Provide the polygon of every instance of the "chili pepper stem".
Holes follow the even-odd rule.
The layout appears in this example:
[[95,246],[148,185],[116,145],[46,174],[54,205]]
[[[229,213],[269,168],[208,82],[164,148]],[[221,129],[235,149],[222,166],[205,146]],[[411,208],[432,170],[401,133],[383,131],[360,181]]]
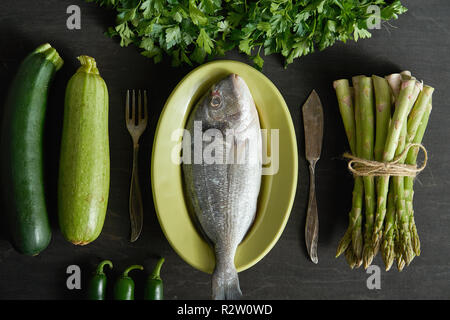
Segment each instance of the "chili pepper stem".
[[100,275],[104,274],[104,266],[107,265],[111,270],[113,267],[113,265],[111,261],[109,260],[104,260],[98,265],[96,270],[96,274]]
[[142,270],[144,269],[142,265],[133,265],[129,267],[124,271],[122,276],[124,277],[128,277],[128,273],[132,271],[132,270],[136,270],[137,269]]
[[165,260],[164,258],[160,258],[152,273],[150,277],[153,279],[161,280],[160,275],[161,268]]

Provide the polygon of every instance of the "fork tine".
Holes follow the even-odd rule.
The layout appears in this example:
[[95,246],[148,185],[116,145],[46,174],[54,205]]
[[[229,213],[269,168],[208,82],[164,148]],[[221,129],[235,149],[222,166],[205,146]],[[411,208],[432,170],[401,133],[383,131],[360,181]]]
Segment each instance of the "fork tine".
[[130,97],[130,93],[129,91],[131,90],[127,90],[126,99],[126,112],[125,110],[126,118],[126,122],[129,123],[130,117],[130,109],[129,111],[130,107],[129,103]]
[[142,109],[142,103],[141,90],[138,90],[138,123],[139,125],[143,118]]
[[136,110],[135,91],[133,88],[132,95],[132,119],[133,125],[136,125]]

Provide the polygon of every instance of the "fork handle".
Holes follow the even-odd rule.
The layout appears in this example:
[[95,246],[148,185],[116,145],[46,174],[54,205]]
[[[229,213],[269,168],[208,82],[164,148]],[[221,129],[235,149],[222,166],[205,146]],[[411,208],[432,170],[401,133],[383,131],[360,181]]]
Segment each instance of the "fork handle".
[[138,163],[139,145],[134,143],[133,158],[133,165],[131,183],[130,190],[129,205],[129,209],[131,228],[131,234],[130,241],[132,242],[136,241],[139,237],[142,229],[143,221],[143,206],[138,173]]
[[315,165],[316,161],[311,161],[309,165],[310,177],[309,200],[306,219],[305,232],[305,240],[309,256],[314,263],[318,263],[317,249],[318,235],[319,223],[317,205],[315,191]]

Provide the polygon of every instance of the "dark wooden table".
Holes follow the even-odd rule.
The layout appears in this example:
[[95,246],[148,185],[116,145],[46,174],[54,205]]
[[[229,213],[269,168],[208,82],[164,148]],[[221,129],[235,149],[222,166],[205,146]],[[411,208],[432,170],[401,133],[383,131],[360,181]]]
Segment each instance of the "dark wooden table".
[[[411,1],[404,1],[409,11],[391,24],[373,32],[372,39],[341,44],[298,60],[285,71],[279,55],[268,56],[263,71],[281,91],[289,107],[295,126],[300,154],[298,188],[290,219],[282,236],[270,253],[258,264],[240,274],[241,287],[247,299],[406,299],[450,298],[450,199],[449,195],[450,149],[449,109],[450,93],[450,3],[445,0]],[[66,267],[75,263],[82,268],[83,285],[97,262],[104,258],[111,258],[115,264],[114,271],[109,273],[111,279],[129,264],[142,263],[150,270],[159,255],[166,257],[163,274],[167,299],[208,299],[210,295],[210,276],[189,267],[170,247],[159,226],[153,205],[150,183],[150,161],[153,136],[159,115],[166,99],[179,80],[192,69],[188,68],[172,68],[167,60],[157,65],[140,55],[135,47],[121,48],[117,42],[102,34],[114,21],[114,13],[79,0],[49,0],[45,1],[1,0],[0,5],[0,98],[1,105],[11,79],[23,57],[41,43],[49,42],[58,49],[65,61],[65,66],[57,75],[52,87],[48,109],[45,148],[49,212],[53,228],[53,239],[48,249],[35,258],[17,254],[7,240],[7,231],[3,226],[0,235],[0,299],[74,299],[83,297],[82,291],[66,289]],[[415,196],[416,222],[421,236],[422,254],[400,274],[395,268],[389,272],[381,271],[381,290],[369,290],[365,284],[369,275],[362,269],[350,270],[343,258],[334,259],[336,246],[347,226],[351,199],[352,179],[340,157],[347,146],[332,85],[333,80],[358,74],[383,75],[404,70],[411,70],[417,78],[436,88],[433,100],[434,108],[424,142],[429,152],[429,164],[416,183]],[[58,229],[56,215],[56,181],[65,86],[79,64],[75,57],[82,54],[91,55],[97,59],[100,70],[109,87],[110,99],[111,182],[109,208],[103,231],[98,240],[85,247],[77,247],[65,241]],[[308,185],[308,173],[304,155],[303,129],[300,108],[312,89],[318,90],[324,106],[325,132],[322,157],[317,167],[318,204],[320,216],[319,265],[312,264],[307,257],[303,235]],[[124,124],[124,96],[127,88],[146,88],[150,94],[150,124],[141,141],[140,169],[145,211],[144,226],[141,238],[132,245],[129,241],[128,195],[132,155],[131,139]],[[81,7],[81,30],[66,29],[66,8],[74,3]],[[136,272],[137,298],[141,295],[144,273]],[[249,62],[245,57],[233,51],[225,58]],[[379,255],[373,263],[383,267]]]

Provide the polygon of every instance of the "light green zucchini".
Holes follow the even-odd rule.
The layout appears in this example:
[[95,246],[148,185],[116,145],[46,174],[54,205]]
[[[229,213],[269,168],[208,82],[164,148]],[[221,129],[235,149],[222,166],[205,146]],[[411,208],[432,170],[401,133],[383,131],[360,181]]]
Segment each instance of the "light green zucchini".
[[107,209],[110,179],[110,164],[108,126],[108,92],[107,87],[98,70],[94,58],[82,55],[79,59],[81,66],[68,83],[66,91],[58,186],[58,206],[59,222],[62,233],[67,240],[77,245],[85,245],[93,241],[100,235],[104,222]]

